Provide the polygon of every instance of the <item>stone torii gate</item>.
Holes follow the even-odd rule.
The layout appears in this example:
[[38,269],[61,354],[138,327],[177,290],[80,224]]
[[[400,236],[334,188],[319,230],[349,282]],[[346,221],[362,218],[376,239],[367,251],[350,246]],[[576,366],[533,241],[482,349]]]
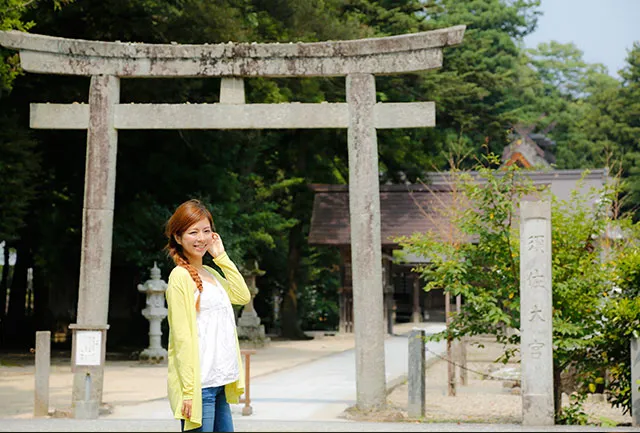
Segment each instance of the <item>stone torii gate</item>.
[[[87,140],[85,184],[77,323],[72,325],[74,379],[72,403],[76,417],[96,418],[102,394],[108,307],[118,129],[211,129],[348,128],[349,189],[356,363],[357,407],[364,410],[386,406],[386,394],[378,163],[376,128],[434,127],[436,105],[432,102],[400,103],[376,103],[375,75],[418,72],[442,67],[442,47],[460,44],[466,27],[462,25],[432,31],[388,37],[355,40],[281,44],[231,43],[195,45],[127,43],[67,39],[14,31],[0,32],[0,45],[19,51],[22,68],[27,72],[91,76],[88,104],[31,104],[31,128],[87,129]],[[346,103],[320,103],[245,104],[243,77],[346,77]],[[147,77],[221,77],[220,103],[212,104],[120,104],[120,78],[142,78]]]

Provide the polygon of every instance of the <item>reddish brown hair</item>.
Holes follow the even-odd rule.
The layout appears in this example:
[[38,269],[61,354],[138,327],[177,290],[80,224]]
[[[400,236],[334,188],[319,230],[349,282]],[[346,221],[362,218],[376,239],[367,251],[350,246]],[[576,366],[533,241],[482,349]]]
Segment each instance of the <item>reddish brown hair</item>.
[[199,200],[192,199],[180,204],[168,221],[165,228],[165,234],[168,240],[165,249],[176,265],[185,268],[195,282],[199,291],[196,303],[196,310],[199,311],[200,307],[200,295],[203,289],[202,281],[197,270],[189,262],[184,254],[183,247],[176,241],[176,236],[181,237],[186,230],[194,224],[207,217],[213,231],[215,231],[212,215],[209,211]]

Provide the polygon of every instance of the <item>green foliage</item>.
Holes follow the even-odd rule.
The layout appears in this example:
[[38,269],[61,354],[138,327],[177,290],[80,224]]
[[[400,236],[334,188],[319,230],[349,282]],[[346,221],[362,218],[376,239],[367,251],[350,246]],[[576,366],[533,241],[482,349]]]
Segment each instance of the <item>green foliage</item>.
[[0,154],[3,158],[0,162],[0,217],[0,241],[14,242],[18,237],[18,231],[24,227],[29,204],[36,194],[36,188],[33,182],[35,175],[39,168],[40,160],[39,156],[33,152],[36,144],[29,132],[16,127],[17,117],[8,110],[0,113]]
[[[629,409],[629,345],[632,330],[640,329],[640,303],[638,295],[638,225],[634,225],[629,217],[615,214],[615,200],[619,193],[619,186],[615,178],[601,188],[586,188],[583,181],[578,182],[569,199],[561,200],[547,190],[540,190],[531,183],[526,173],[513,165],[504,170],[494,170],[491,166],[500,160],[490,155],[473,176],[466,172],[454,172],[452,184],[454,215],[446,215],[453,225],[447,231],[431,232],[398,239],[404,250],[429,259],[429,264],[417,269],[427,282],[425,290],[440,288],[454,296],[463,295],[462,313],[453,315],[449,329],[428,338],[435,340],[480,334],[492,334],[499,343],[519,345],[519,335],[511,330],[520,328],[519,294],[519,244],[518,225],[515,217],[519,203],[526,197],[551,200],[552,206],[552,264],[554,369],[561,371],[570,365],[576,367],[584,392],[592,392],[596,383],[603,381],[602,371],[611,371],[613,379],[606,385],[613,404]],[[581,421],[580,401],[576,400],[562,415],[566,421]],[[505,361],[516,353],[507,350],[501,358]],[[621,232],[623,237],[609,236]]]
[[582,394],[572,393],[569,397],[570,402],[568,407],[564,407],[561,414],[556,421],[558,424],[571,425],[588,425],[588,416],[583,408],[584,403],[586,399],[586,394]]
[[325,249],[320,250],[312,250],[305,264],[310,270],[307,282],[299,290],[300,294],[298,298],[301,306],[300,316],[303,330],[315,330],[334,331],[338,329],[339,319],[339,303],[340,271],[337,265],[328,267],[321,264],[336,262],[337,251]]
[[[467,145],[458,151],[460,155],[479,155],[481,151],[480,144],[485,143],[493,153],[500,153],[506,144],[505,127],[517,121],[514,111],[518,103],[514,97],[522,87],[519,82],[517,70],[520,59],[520,41],[536,27],[538,0],[524,1],[476,0],[464,2],[452,0],[436,0],[429,3],[427,29],[439,28],[462,24],[467,26],[462,45],[443,50],[444,59],[442,69],[424,74],[424,83],[420,92],[436,102],[438,125],[435,131],[439,136],[430,140],[443,144],[437,169],[445,170],[452,141],[443,142],[443,135],[456,137],[456,141]],[[457,141],[458,136],[466,136],[466,140]]]
[[620,72],[620,79],[611,77],[603,65],[586,63],[583,59],[583,53],[574,45],[551,41],[540,45],[535,49],[522,51],[516,74],[521,85],[511,92],[514,101],[513,114],[522,123],[533,125],[536,131],[545,131],[557,144],[554,150],[557,168],[587,168],[608,167],[613,171],[620,171],[621,176],[628,181],[624,184],[624,208],[637,213],[640,200],[638,176],[640,125],[637,120],[640,107],[637,102],[640,89],[637,84],[640,73],[640,45],[635,42],[627,57],[627,65]]
[[[29,31],[36,23],[32,20],[25,20],[23,15],[31,8],[38,6],[38,0],[0,0],[0,31],[8,30]],[[19,65],[19,57],[17,53],[0,47],[0,96],[2,96],[3,90],[11,90],[13,81],[21,72]],[[74,0],[50,0],[46,2],[51,4],[55,10],[59,10],[63,5],[69,3]],[[46,3],[43,0],[39,3]]]
[[640,42],[635,42],[627,57],[627,64],[621,72],[622,80],[622,86],[620,90],[618,113],[621,119],[621,158],[625,172],[628,177],[628,200],[625,207],[634,210],[638,217],[640,206]]
[[[427,282],[425,290],[443,289],[453,296],[461,295],[465,302],[462,314],[453,316],[449,330],[429,338],[438,339],[445,337],[447,333],[454,339],[462,335],[492,334],[500,343],[516,343],[519,337],[505,330],[519,327],[519,263],[517,259],[519,252],[519,237],[513,225],[520,197],[536,192],[531,182],[514,164],[504,171],[497,172],[494,168],[499,162],[499,158],[489,154],[474,174],[453,169],[451,183],[453,204],[446,208],[437,208],[436,213],[448,210],[445,219],[450,221],[451,226],[435,232],[414,234],[411,238],[401,238],[397,241],[408,251],[428,259],[430,264],[417,268]],[[512,354],[507,351],[504,361],[506,362]]]
[[[613,406],[621,408],[624,414],[631,411],[631,392],[632,386],[637,386],[640,390],[640,384],[631,384],[630,345],[631,339],[640,337],[640,249],[636,243],[624,248],[618,247],[614,259],[610,291],[604,299],[601,306],[602,320],[602,328],[595,338],[594,348],[587,354],[587,362],[596,367],[603,364],[608,365],[609,381],[607,392],[609,400]],[[624,229],[631,239],[638,239],[637,226],[628,226]]]
[[[35,24],[32,22],[24,22],[21,17],[27,7],[27,3],[23,0],[0,0],[0,30],[15,30],[26,31]],[[0,97],[3,90],[10,90],[13,81],[20,73],[18,54],[0,47]]]

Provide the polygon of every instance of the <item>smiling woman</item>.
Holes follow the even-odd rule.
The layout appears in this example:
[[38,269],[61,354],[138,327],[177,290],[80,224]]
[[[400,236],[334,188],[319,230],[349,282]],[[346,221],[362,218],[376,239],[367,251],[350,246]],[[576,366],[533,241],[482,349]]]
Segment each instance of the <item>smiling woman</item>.
[[[168,239],[166,250],[177,266],[170,273],[166,294],[168,309],[169,337],[168,354],[168,385],[171,408],[175,418],[180,419],[182,430],[205,431],[234,431],[229,403],[237,403],[244,390],[244,376],[232,304],[245,305],[250,301],[250,292],[241,274],[226,253],[220,235],[216,233],[211,213],[200,201],[193,199],[182,203],[167,222],[165,233]],[[203,257],[208,252],[224,273],[224,277],[214,269],[203,264]]]

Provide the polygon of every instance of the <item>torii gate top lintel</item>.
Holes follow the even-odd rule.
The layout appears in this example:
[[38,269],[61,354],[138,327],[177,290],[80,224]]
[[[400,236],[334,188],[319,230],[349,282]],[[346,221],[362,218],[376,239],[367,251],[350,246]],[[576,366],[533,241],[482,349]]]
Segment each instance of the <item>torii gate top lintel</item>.
[[109,42],[62,38],[16,31],[0,31],[0,45],[20,51],[22,69],[28,72],[73,75],[110,75],[125,77],[265,76],[280,77],[307,76],[345,76],[351,73],[387,74],[415,72],[437,68],[442,65],[442,48],[461,43],[466,26],[460,25],[436,30],[393,36],[352,40],[303,43],[227,43],[194,45],[188,44],[155,44],[128,42]]

